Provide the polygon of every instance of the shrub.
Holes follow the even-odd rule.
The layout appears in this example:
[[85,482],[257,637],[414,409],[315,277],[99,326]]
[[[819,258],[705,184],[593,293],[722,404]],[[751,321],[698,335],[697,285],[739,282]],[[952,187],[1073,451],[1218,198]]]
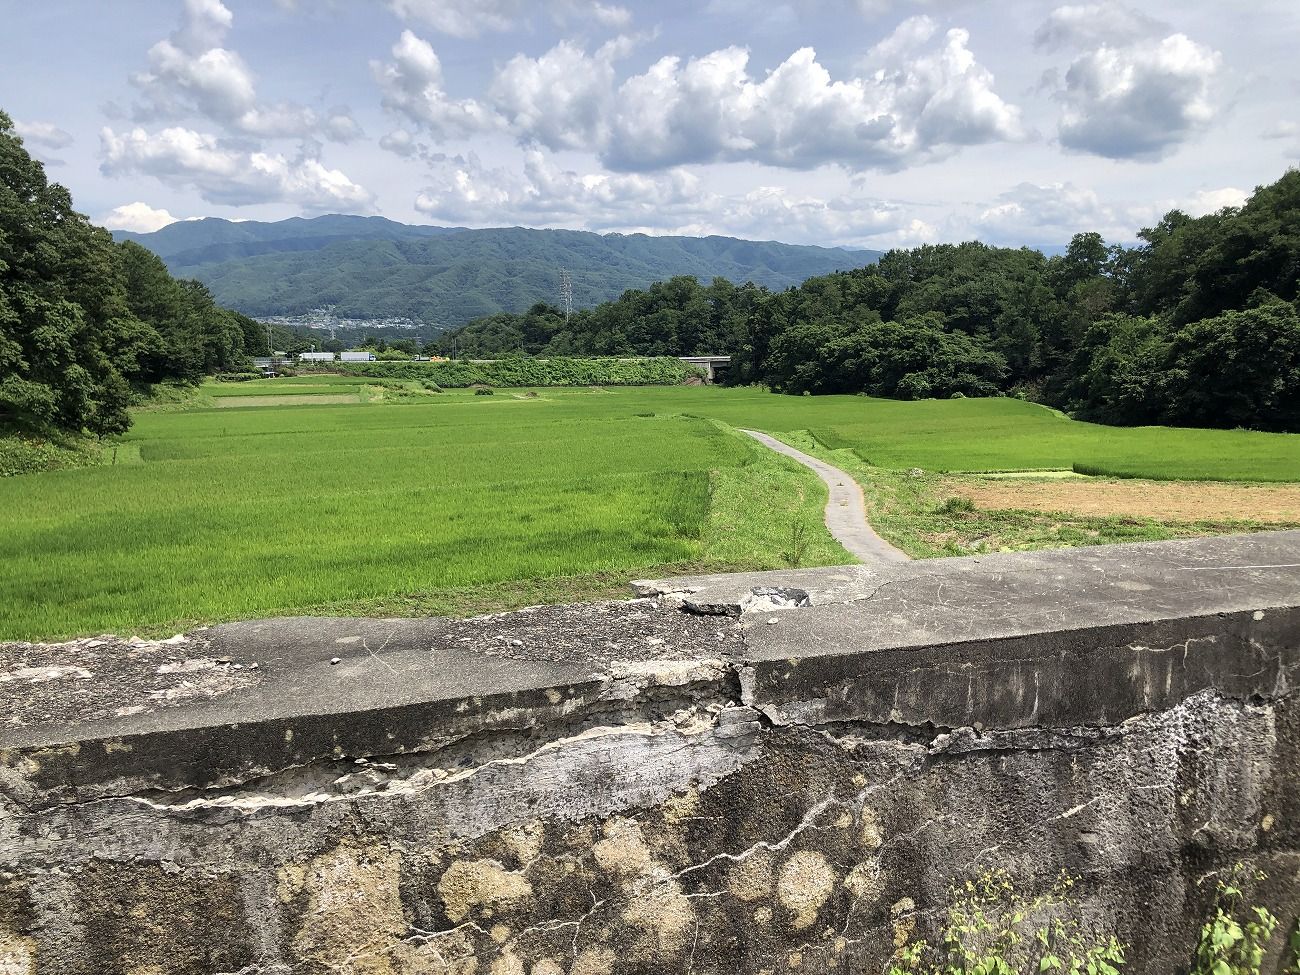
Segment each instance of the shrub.
[[481,387],[474,390],[474,394],[477,396],[487,396],[494,395],[494,390],[486,387]]
[[699,370],[673,358],[563,358],[531,359],[522,357],[488,362],[473,362],[462,360],[439,362],[368,362],[336,364],[337,371],[347,374],[378,378],[420,379],[430,381],[444,388],[466,388],[481,384],[499,388],[519,387],[677,385],[694,376],[703,375]]
[[0,477],[6,477],[86,466],[102,462],[103,456],[99,446],[89,441],[80,441],[70,437],[65,440],[56,440],[0,435]]
[[1066,975],[1116,975],[1124,964],[1124,947],[1113,937],[1087,932],[1074,917],[1078,908],[1070,893],[1075,880],[1062,872],[1048,892],[1030,899],[1018,893],[1004,870],[993,870],[972,881],[953,886],[941,943],[936,945],[922,939],[901,947],[887,975],[1025,975],[1056,972]]
[[230,372],[226,373],[218,373],[213,377],[219,382],[242,382],[263,379],[263,374],[256,372]]
[[[1216,896],[1213,915],[1203,926],[1189,975],[1259,975],[1266,945],[1277,925],[1277,919],[1268,909],[1259,906],[1245,907],[1242,887],[1249,883],[1262,881],[1266,875],[1238,863],[1222,878],[1216,879]],[[1296,948],[1294,934],[1291,947]]]
[[935,513],[948,515],[974,512],[975,508],[973,500],[963,496],[950,496],[935,509]]

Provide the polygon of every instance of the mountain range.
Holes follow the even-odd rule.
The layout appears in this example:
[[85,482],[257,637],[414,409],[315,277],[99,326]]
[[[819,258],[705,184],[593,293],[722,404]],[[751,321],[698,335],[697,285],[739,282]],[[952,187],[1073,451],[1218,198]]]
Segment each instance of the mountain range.
[[114,232],[117,239],[135,241],[160,256],[174,275],[202,280],[220,303],[254,317],[294,316],[329,307],[338,318],[365,319],[407,318],[451,328],[500,311],[522,312],[538,301],[559,302],[561,269],[570,272],[575,307],[588,307],[676,275],[694,275],[704,283],[719,275],[739,284],[748,280],[778,291],[808,278],[872,263],[881,252],[744,240],[722,236],[692,237],[509,228],[475,229],[404,224],[379,217],[328,215],[271,222],[231,221],[218,218],[176,222],[153,233]]

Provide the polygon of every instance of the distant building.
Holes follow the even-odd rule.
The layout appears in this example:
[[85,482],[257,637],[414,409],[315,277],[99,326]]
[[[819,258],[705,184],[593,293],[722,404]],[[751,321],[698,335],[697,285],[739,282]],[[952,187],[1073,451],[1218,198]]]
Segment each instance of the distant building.
[[331,362],[335,361],[335,354],[332,352],[306,352],[299,355],[300,361],[311,362]]
[[340,354],[341,361],[348,362],[355,362],[374,361],[376,356],[372,353],[367,351],[345,351]]

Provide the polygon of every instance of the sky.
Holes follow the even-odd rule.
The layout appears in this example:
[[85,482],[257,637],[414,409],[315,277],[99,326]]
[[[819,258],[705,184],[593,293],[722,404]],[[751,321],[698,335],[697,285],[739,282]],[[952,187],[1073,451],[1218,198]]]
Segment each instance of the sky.
[[733,236],[835,246],[880,248],[976,239],[1003,245],[1053,246],[1087,230],[1124,243],[1175,206],[1195,215],[1237,204],[1300,160],[1300,5],[1293,0],[1072,3],[950,0],[314,0],[0,0],[0,102],[30,150],[91,218],[115,229],[152,231],[175,220],[215,217],[268,220],[341,212],[441,225],[553,227],[607,232]]

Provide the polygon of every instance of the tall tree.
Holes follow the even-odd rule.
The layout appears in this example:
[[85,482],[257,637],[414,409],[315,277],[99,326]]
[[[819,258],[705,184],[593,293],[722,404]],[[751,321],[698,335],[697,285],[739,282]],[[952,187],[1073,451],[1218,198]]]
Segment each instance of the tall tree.
[[123,282],[111,236],[74,211],[67,189],[47,181],[43,166],[26,152],[9,116],[0,111],[0,425],[35,430],[52,427],[68,430],[87,429],[98,434],[119,432],[128,426],[129,385],[111,357],[114,351],[134,345],[132,337],[138,327],[127,307]]

